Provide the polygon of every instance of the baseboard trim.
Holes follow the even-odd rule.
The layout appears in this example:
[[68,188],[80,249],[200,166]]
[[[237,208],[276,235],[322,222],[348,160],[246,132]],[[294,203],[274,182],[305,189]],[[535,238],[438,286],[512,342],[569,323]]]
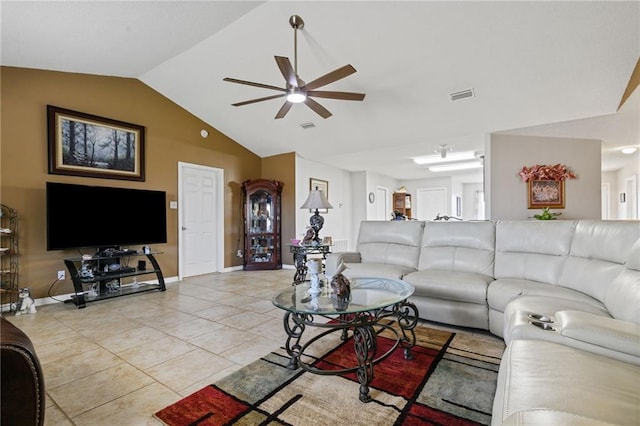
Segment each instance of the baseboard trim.
[[[67,294],[62,294],[51,297],[47,297],[34,299],[35,305],[36,307],[41,306],[57,303],[64,303],[76,294],[74,293],[65,293]],[[166,285],[167,284],[173,283],[179,281],[177,275],[172,277],[168,277],[164,279]],[[10,312],[10,304],[6,303],[0,307],[3,313]],[[157,284],[159,283],[157,279],[153,280],[145,280],[144,282],[153,284]]]

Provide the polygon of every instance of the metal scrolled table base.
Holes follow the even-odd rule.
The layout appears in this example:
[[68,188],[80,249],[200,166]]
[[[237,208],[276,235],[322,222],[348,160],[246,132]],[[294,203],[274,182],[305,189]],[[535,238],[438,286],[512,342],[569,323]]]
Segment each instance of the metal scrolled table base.
[[[337,320],[337,323],[324,323],[314,322],[314,314],[286,312],[283,321],[287,338],[285,347],[290,359],[288,368],[293,369],[301,368],[310,373],[321,375],[338,375],[355,372],[359,383],[359,400],[365,403],[370,402],[369,385],[374,377],[374,365],[389,357],[399,346],[403,349],[405,359],[412,360],[411,348],[415,345],[416,339],[414,330],[418,320],[418,311],[415,304],[405,301],[392,305],[391,309],[381,309],[356,313],[340,315],[336,318],[326,315],[317,315],[328,319]],[[354,344],[354,349],[358,362],[358,366],[337,370],[322,370],[300,360],[308,347],[329,334],[341,331],[343,340],[345,340],[349,329],[353,330]],[[377,334],[374,327],[392,332],[396,336],[396,341],[390,349],[376,358],[377,348]],[[301,343],[304,332],[307,326],[326,328],[327,330]],[[380,320],[389,317],[395,317],[400,328],[400,332],[392,327],[393,323],[389,324],[381,324]]]

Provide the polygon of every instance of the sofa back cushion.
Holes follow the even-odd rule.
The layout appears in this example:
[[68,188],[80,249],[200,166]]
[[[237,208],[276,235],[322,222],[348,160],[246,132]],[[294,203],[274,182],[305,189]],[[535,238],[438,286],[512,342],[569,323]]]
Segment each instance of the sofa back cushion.
[[496,226],[496,245],[494,275],[496,279],[505,278],[511,278],[531,280],[551,284],[557,284],[561,273],[564,262],[571,249],[571,243],[576,225],[575,221],[556,220],[552,221],[535,221],[497,221]]
[[604,297],[604,303],[609,312],[614,318],[635,323],[640,325],[640,240],[637,240],[629,252],[623,271],[613,281],[607,288]]
[[394,264],[417,269],[423,230],[425,223],[421,221],[364,221],[360,224],[357,248],[361,255],[361,262]]
[[418,270],[431,269],[474,273],[492,277],[494,272],[495,234],[495,223],[487,221],[472,221],[468,222],[427,222],[425,225]]
[[563,267],[558,284],[587,294],[603,302],[607,288],[623,270],[633,246],[640,237],[640,221],[608,221],[580,220],[577,224],[571,246],[570,252]]

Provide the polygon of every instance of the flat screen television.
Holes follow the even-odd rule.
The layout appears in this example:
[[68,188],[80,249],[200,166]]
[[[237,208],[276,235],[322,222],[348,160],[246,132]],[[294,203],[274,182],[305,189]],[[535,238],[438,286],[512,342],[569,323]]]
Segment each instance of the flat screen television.
[[46,182],[46,193],[47,250],[57,250],[93,247],[98,248],[135,245],[136,244],[154,244],[167,243],[166,201],[166,192],[159,191]]

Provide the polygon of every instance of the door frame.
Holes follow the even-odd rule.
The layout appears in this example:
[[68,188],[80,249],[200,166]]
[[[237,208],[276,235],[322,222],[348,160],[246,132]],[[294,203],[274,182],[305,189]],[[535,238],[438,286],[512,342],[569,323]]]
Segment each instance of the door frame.
[[215,175],[216,187],[214,214],[217,218],[215,225],[219,231],[216,233],[217,271],[214,272],[222,272],[224,268],[224,173],[223,169],[191,163],[183,162],[178,161],[178,222],[177,226],[178,240],[178,279],[182,281],[184,268],[185,259],[182,230],[183,226],[183,220],[181,207],[183,194],[182,190],[183,186],[183,175],[185,168],[193,168],[209,172]]

